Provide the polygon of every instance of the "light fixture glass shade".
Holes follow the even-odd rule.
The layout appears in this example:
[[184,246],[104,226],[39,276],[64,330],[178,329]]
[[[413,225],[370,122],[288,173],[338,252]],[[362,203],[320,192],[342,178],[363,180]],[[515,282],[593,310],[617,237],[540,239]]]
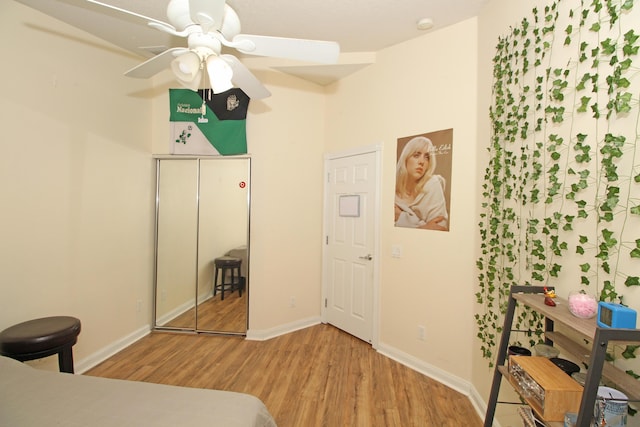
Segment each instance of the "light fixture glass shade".
[[226,61],[215,55],[212,55],[207,58],[207,71],[213,92],[217,94],[229,90],[234,86],[231,80],[233,76],[233,71],[230,66]]
[[197,91],[199,87],[202,78],[201,63],[200,57],[196,53],[189,51],[175,58],[171,63],[171,68],[178,81],[184,86],[192,90]]

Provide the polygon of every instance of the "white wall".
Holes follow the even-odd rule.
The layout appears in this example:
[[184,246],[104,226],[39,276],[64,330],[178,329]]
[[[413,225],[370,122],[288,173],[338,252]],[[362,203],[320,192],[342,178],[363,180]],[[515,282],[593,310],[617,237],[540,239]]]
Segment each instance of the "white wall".
[[[20,40],[20,43],[3,43],[1,52],[4,58],[12,58],[24,68],[2,67],[0,110],[5,130],[1,191],[2,199],[2,264],[0,329],[30,318],[56,314],[75,315],[83,321],[83,331],[75,349],[76,362],[94,356],[115,342],[140,333],[150,323],[152,298],[153,226],[153,163],[150,155],[168,153],[168,117],[167,74],[160,75],[152,81],[125,78],[121,74],[140,60],[84,33],[11,1],[2,3],[2,40]],[[250,328],[263,336],[284,327],[319,321],[320,303],[322,180],[325,98],[321,87],[277,72],[263,71],[259,76],[274,94],[270,99],[251,103],[248,120],[249,152],[253,155],[252,170],[251,287]],[[290,296],[296,297],[296,307],[289,308]]]
[[[479,17],[478,48],[478,138],[483,147],[487,147],[491,132],[489,117],[488,113],[492,98],[491,90],[493,82],[493,62],[499,37],[511,34],[511,28],[517,28],[525,17],[532,23],[532,10],[536,8],[541,11],[548,5],[552,4],[552,0],[537,0],[529,2],[521,2],[509,0],[493,0],[486,5]],[[472,381],[479,395],[487,400],[490,388],[493,370],[488,367],[488,360],[481,357],[477,339],[473,349],[473,376]],[[571,274],[566,274],[555,281],[549,280],[556,288],[556,292],[563,297],[568,296],[569,291],[582,289],[579,278]],[[598,126],[601,132],[607,132],[614,128],[627,130],[629,135],[637,133],[635,119],[628,123],[624,120],[619,120],[614,127],[615,117],[607,124],[600,122],[595,125],[590,113],[584,120],[591,121],[594,127]],[[556,26],[555,38],[559,41],[564,40],[567,25],[564,21],[568,10],[572,10],[579,17],[580,2],[567,0]],[[522,423],[511,405],[497,405],[497,418],[502,425],[514,425]],[[624,297],[624,303],[634,308],[640,307],[640,294],[635,287],[627,288],[617,284],[616,288]],[[483,148],[477,162],[477,184],[479,193],[482,175],[487,164],[487,153]],[[625,361],[618,357],[615,364],[623,370],[630,369],[637,373],[638,367],[637,359]],[[638,12],[636,3],[631,14],[625,13],[622,18],[628,27],[637,22],[632,14]],[[603,28],[608,28],[609,17],[604,9],[599,15]],[[572,250],[561,259],[563,264],[577,263],[572,256]],[[500,400],[508,400],[501,397],[512,389],[503,382]],[[628,418],[629,425],[640,425],[640,421],[637,416]],[[565,58],[554,55],[554,60],[563,63],[578,58]],[[612,35],[622,28],[619,21],[611,29]],[[557,125],[547,124],[548,128],[557,132],[563,129]],[[589,40],[589,35],[582,34],[580,40]],[[575,31],[581,31],[574,27],[572,37],[579,38]],[[601,283],[593,283],[591,288],[600,287]],[[638,73],[632,73],[631,79],[635,81]],[[621,257],[621,262],[631,262]],[[588,25],[583,31],[587,32]]]
[[[152,251],[152,174],[150,126],[151,118],[148,102],[135,96],[141,83],[122,77],[122,72],[136,63],[133,58],[94,38],[10,0],[0,5],[0,52],[4,64],[0,72],[0,122],[3,130],[0,172],[0,329],[25,320],[52,315],[71,315],[82,319],[82,331],[74,352],[76,361],[82,361],[122,338],[148,328],[151,310],[150,292]],[[40,363],[58,367],[55,357]]]
[[[322,193],[323,154],[378,142],[383,143],[382,253],[380,345],[385,351],[412,358],[467,381],[471,376],[472,329],[464,313],[472,313],[473,253],[475,199],[465,192],[475,173],[475,45],[462,41],[476,38],[476,21],[472,20],[378,53],[378,63],[327,89],[275,71],[257,71],[274,96],[251,103],[247,123],[252,166],[251,284],[250,331],[261,337],[319,320],[321,291]],[[64,312],[81,317],[85,326],[75,353],[79,361],[149,324],[152,270],[153,172],[151,154],[168,153],[168,88],[173,84],[167,72],[150,81],[123,78],[121,73],[139,61],[83,33],[10,1],[2,6],[4,40],[20,38],[21,44],[3,44],[4,56],[20,55],[29,63],[26,74],[3,68],[2,121],[19,127],[4,126],[36,144],[32,150],[2,142],[12,155],[4,157],[2,192],[12,209],[2,213],[11,244],[3,246],[3,260],[11,265],[2,271],[3,309],[0,327],[38,316]],[[391,219],[396,137],[446,128],[454,128],[451,229],[448,233],[395,229]],[[57,205],[43,217],[38,209],[41,197],[49,199]],[[390,258],[391,244],[403,245],[403,259]],[[419,323],[427,327],[427,342],[416,340]],[[37,113],[45,122],[31,127],[30,117]],[[28,171],[16,158],[33,163]],[[296,308],[289,307],[290,297],[296,297]],[[144,301],[141,312],[136,312],[138,299]],[[42,102],[52,106],[40,113]],[[457,336],[451,347],[442,344]],[[23,98],[18,86],[28,94]]]
[[[324,91],[320,86],[274,71],[259,68],[254,72],[273,94],[270,98],[250,101],[247,123],[248,151],[252,158],[250,251],[251,255],[249,284],[250,288],[249,336],[264,338],[285,330],[320,321],[322,225],[322,175],[325,132],[324,116],[326,107]],[[173,82],[169,73],[163,73],[154,80],[155,89],[149,94],[153,104],[153,154],[169,153],[168,123],[169,114],[167,89]],[[296,307],[290,308],[291,297],[295,297]]]
[[[497,39],[541,1],[492,0],[478,17],[379,52],[376,63],[326,89],[271,70],[257,72],[274,96],[251,103],[247,123],[252,167],[251,282],[250,331],[261,337],[320,319],[322,232],[322,174],[324,153],[379,143],[383,146],[382,189],[380,347],[386,352],[471,385],[480,404],[488,395],[492,372],[480,354],[473,314],[475,310],[478,196],[490,132],[488,114],[491,85],[491,60]],[[13,2],[2,2],[0,13],[1,56],[12,60],[0,70],[0,120],[5,130],[0,161],[0,237],[0,328],[41,315],[68,314],[82,318],[84,328],[75,350],[77,360],[86,359],[150,323],[152,273],[153,183],[151,154],[168,153],[168,88],[172,85],[170,75],[163,73],[150,82],[124,78],[121,73],[140,61],[92,37]],[[449,128],[454,128],[450,232],[420,231],[393,227],[396,138]],[[403,246],[403,258],[391,258],[391,245]],[[427,341],[417,340],[417,325],[426,325]],[[290,297],[296,297],[297,307],[289,308]]]
[[[491,91],[493,80],[493,64],[492,60],[499,37],[508,32],[510,27],[516,24],[535,7],[535,3],[540,4],[544,1],[528,2],[522,2],[506,0],[491,0],[484,8],[478,19],[478,128],[477,135],[484,149],[478,151],[476,189],[477,194],[481,194],[482,174],[487,165],[488,159],[488,153],[486,149],[489,145],[491,132],[489,116],[489,107],[491,103]],[[480,351],[480,341],[474,335],[472,377],[472,382],[477,393],[476,399],[487,402],[492,382],[493,368],[489,367],[489,361],[483,357]],[[509,405],[498,405],[495,418],[505,425],[512,423],[518,425],[522,422]],[[510,391],[509,386],[505,383],[501,390],[501,396],[516,398]],[[476,325],[474,320],[472,325],[475,331]],[[478,246],[476,258],[480,255]],[[475,222],[481,221],[478,216]],[[477,287],[477,279],[473,282]]]
[[[468,189],[476,180],[476,161],[478,142],[476,136],[476,46],[468,41],[476,38],[477,24],[475,18],[378,52],[376,63],[330,87],[326,112],[327,120],[327,151],[339,151],[346,148],[378,143],[383,145],[381,225],[381,260],[380,345],[382,351],[408,361],[415,359],[428,371],[441,371],[468,382],[471,376],[471,355],[474,342],[472,324],[474,278],[475,274],[473,260],[476,236],[474,214],[477,203],[475,195]],[[450,232],[394,228],[393,211],[397,138],[453,127],[453,159],[451,185]],[[403,258],[391,258],[391,245],[402,245]],[[426,326],[426,341],[418,340],[418,325]]]

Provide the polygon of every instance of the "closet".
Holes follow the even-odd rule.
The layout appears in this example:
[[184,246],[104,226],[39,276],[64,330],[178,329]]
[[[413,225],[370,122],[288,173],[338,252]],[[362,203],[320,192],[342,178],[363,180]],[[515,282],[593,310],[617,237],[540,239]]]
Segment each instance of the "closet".
[[[250,188],[251,159],[245,156],[213,157],[189,157],[161,156],[156,158],[155,262],[154,283],[155,294],[154,309],[154,329],[161,330],[234,334],[245,335],[248,327],[249,268]],[[214,260],[223,256],[234,256],[241,260],[240,278],[236,278],[236,291],[227,291],[223,301],[218,291],[214,296]]]

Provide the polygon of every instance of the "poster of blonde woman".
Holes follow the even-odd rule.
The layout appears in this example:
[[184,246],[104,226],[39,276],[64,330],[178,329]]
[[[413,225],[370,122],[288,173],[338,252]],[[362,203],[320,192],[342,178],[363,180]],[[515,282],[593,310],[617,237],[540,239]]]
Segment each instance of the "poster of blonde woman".
[[394,209],[395,226],[400,227],[445,231],[449,231],[450,223],[450,208],[452,149],[453,129],[447,129],[428,133],[398,138],[397,150],[396,180]]

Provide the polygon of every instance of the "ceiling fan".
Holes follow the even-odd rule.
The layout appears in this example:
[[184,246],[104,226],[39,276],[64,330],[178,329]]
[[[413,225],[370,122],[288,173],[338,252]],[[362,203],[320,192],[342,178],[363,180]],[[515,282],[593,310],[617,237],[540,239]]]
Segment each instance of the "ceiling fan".
[[169,23],[151,18],[95,0],[86,0],[91,4],[134,16],[147,22],[149,26],[175,36],[187,38],[187,47],[170,48],[127,71],[124,75],[139,78],[148,78],[170,67],[178,80],[183,86],[195,91],[201,86],[203,79],[208,77],[214,93],[222,92],[236,86],[242,89],[250,98],[257,99],[268,97],[270,93],[252,73],[233,55],[221,53],[223,47],[232,48],[244,54],[283,58],[322,63],[336,63],[340,52],[338,42],[242,34],[238,14],[223,0],[170,0],[167,7],[167,16]]

